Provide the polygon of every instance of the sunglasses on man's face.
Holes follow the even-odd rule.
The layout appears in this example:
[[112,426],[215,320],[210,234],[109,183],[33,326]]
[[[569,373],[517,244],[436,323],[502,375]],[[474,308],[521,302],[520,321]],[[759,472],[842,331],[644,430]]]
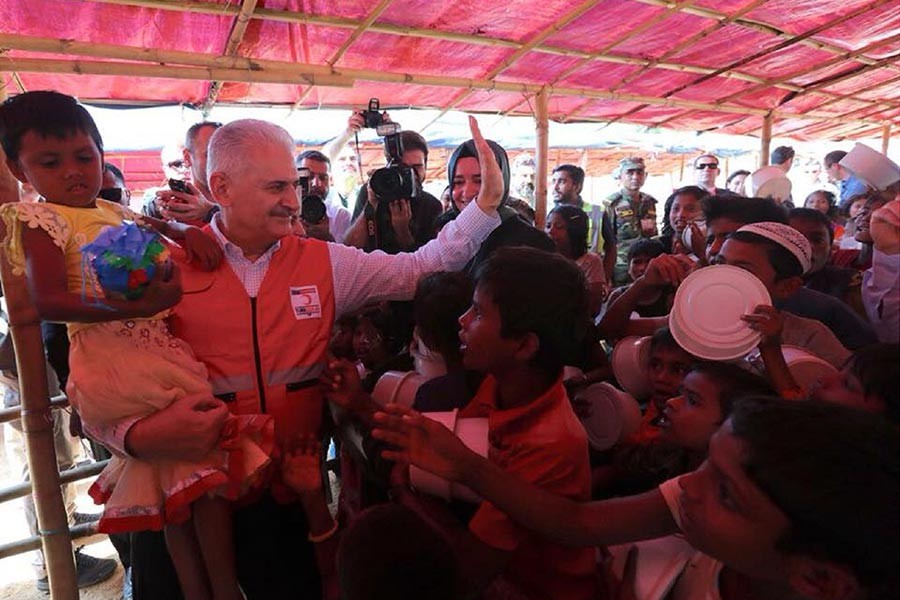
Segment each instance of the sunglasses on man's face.
[[718,164],[716,163],[703,163],[696,165],[696,169],[700,170],[709,169],[718,169]]
[[184,167],[184,161],[182,160],[175,160],[177,161],[172,161],[167,163],[167,167],[173,169],[180,169]]

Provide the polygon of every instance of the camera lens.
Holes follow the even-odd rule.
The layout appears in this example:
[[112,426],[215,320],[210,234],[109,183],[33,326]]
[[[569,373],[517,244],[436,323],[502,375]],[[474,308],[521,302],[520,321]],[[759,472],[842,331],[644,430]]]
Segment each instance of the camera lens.
[[309,195],[302,198],[300,215],[302,220],[310,224],[319,224],[326,216],[326,207],[322,198],[316,195]]

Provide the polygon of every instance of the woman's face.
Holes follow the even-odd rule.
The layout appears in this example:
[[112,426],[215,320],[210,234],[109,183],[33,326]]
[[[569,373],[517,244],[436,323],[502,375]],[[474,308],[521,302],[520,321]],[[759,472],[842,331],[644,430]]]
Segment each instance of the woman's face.
[[452,196],[452,200],[455,207],[460,211],[464,209],[470,202],[476,198],[480,189],[481,181],[480,165],[477,159],[473,157],[464,157],[457,161],[453,179]]
[[827,197],[823,194],[819,192],[814,192],[808,196],[805,202],[805,208],[816,210],[824,214],[827,214],[830,207]]
[[692,195],[688,194],[678,194],[675,198],[671,207],[669,218],[670,224],[676,232],[681,233],[687,226],[691,222],[702,217],[702,208],[699,200]]
[[546,232],[556,245],[559,252],[565,256],[571,255],[571,245],[565,220],[561,215],[556,212],[552,212],[549,216],[545,228]]
[[741,195],[745,194],[744,188],[744,184],[747,177],[747,174],[740,174],[735,176],[727,183],[727,187],[729,191]]

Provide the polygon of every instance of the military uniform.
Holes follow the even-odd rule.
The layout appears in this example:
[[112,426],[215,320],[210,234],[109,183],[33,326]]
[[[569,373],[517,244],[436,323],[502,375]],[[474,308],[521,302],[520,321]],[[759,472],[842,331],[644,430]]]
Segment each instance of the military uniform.
[[[617,245],[617,258],[614,274],[614,283],[619,286],[628,282],[628,263],[627,256],[630,246],[637,240],[643,237],[650,238],[655,234],[655,225],[657,220],[656,208],[657,200],[650,195],[639,192],[639,200],[636,205],[632,203],[630,195],[624,190],[620,190],[608,197],[605,203],[605,212],[610,218]],[[654,231],[649,234],[644,234],[641,226],[641,219],[653,219],[654,225]]]

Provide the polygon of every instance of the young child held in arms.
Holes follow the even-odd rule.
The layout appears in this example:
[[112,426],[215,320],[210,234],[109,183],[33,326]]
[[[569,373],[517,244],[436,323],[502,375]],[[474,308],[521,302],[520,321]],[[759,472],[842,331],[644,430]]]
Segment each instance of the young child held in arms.
[[177,267],[162,264],[139,299],[105,297],[80,249],[94,240],[103,229],[131,220],[181,242],[188,257],[211,269],[221,257],[217,244],[198,229],[140,217],[120,205],[97,199],[102,180],[103,142],[90,114],[73,98],[54,92],[29,92],[14,97],[0,106],[0,139],[10,170],[20,181],[32,184],[45,202],[5,204],[0,211],[6,226],[5,253],[15,273],[24,273],[41,319],[67,323],[71,345],[68,395],[89,431],[101,431],[112,423],[139,419],[178,401],[221,412],[225,426],[220,447],[195,461],[180,457],[156,461],[136,460],[119,449],[90,491],[95,500],[107,504],[98,529],[108,532],[165,528],[168,545],[186,598],[190,600],[210,598],[236,600],[242,598],[235,572],[228,500],[239,496],[268,462],[268,449],[274,432],[267,416],[225,417],[227,410],[213,397],[205,368],[182,341],[171,336],[164,320],[167,310],[178,302],[182,293]]

